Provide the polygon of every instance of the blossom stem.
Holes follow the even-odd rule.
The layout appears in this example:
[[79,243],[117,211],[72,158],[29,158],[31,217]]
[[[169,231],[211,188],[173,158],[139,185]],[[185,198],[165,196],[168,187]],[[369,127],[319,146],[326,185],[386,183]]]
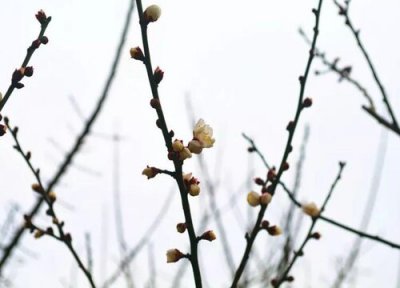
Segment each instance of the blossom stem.
[[[188,197],[188,193],[182,176],[183,172],[182,167],[182,161],[175,159],[173,161],[176,175],[175,179],[180,192],[181,200],[182,205],[188,232],[191,250],[190,254],[187,258],[191,261],[196,288],[201,288],[202,284],[201,275],[198,260],[198,243],[196,234],[194,229]],[[141,29],[142,39],[145,59],[144,60],[153,98],[159,100],[158,87],[154,77],[147,34],[147,29],[148,23],[144,20],[143,11],[141,0],[136,0],[136,1]],[[161,105],[155,107],[156,112],[157,112],[159,128],[161,129],[164,139],[168,151],[172,151],[172,137],[168,129]]]

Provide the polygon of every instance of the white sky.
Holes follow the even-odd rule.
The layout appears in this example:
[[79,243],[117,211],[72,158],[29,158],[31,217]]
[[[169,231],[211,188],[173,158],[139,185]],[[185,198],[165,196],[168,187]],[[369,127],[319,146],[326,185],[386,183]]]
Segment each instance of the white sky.
[[[318,1],[236,1],[164,1],[144,2],[144,7],[156,3],[162,8],[162,17],[148,28],[153,64],[166,72],[159,89],[168,125],[180,139],[190,140],[191,129],[184,98],[190,95],[196,118],[203,117],[214,129],[217,145],[204,153],[211,174],[221,178],[217,193],[218,205],[224,205],[232,193],[242,190],[238,204],[243,216],[247,218],[246,187],[249,162],[246,143],[240,135],[245,132],[254,138],[270,163],[276,164],[280,161],[287,135],[286,124],[293,117],[299,89],[298,76],[303,73],[309,49],[296,31],[301,25],[309,34],[315,22],[311,10]],[[24,79],[25,88],[15,92],[3,111],[20,130],[19,136],[23,146],[33,152],[33,163],[41,168],[44,179],[51,178],[64,155],[57,145],[67,152],[83,125],[67,98],[73,94],[85,116],[89,115],[103,87],[123,23],[128,1],[86,1],[15,0],[0,2],[0,36],[2,40],[0,59],[0,91],[5,94],[12,72],[21,63],[28,46],[40,30],[34,15],[40,8],[53,17],[46,34],[51,41],[36,52],[31,61],[35,71],[32,78]],[[305,123],[310,124],[311,132],[299,199],[322,202],[337,172],[338,161],[348,162],[343,177],[326,211],[327,215],[354,227],[358,227],[371,183],[382,128],[359,108],[366,103],[357,90],[345,83],[339,85],[334,74],[321,77],[310,77],[305,94],[314,100],[314,106],[302,114],[301,125],[297,131],[290,163],[295,166]],[[149,181],[139,174],[146,165],[170,168],[160,133],[154,126],[155,112],[149,107],[150,91],[143,65],[129,58],[128,48],[141,45],[139,24],[135,13],[119,71],[104,110],[93,130],[110,135],[117,131],[127,138],[121,145],[121,189],[126,240],[132,248],[151,223],[174,183],[165,176]],[[56,207],[64,219],[78,250],[85,256],[84,233],[90,232],[93,240],[95,279],[99,283],[114,270],[119,254],[115,233],[112,196],[112,142],[91,135],[57,190],[61,202],[69,204]],[[400,85],[398,79],[400,71],[400,43],[397,38],[399,1],[354,0],[351,14],[386,88],[395,111],[400,115]],[[86,281],[75,268],[75,264],[65,247],[51,239],[34,240],[26,234],[22,245],[37,255],[35,260],[19,251],[6,273],[14,280],[15,287],[62,287],[74,274],[79,276],[75,287],[87,287]],[[355,236],[320,222],[316,228],[324,235],[320,242],[311,242],[293,270],[296,281],[293,287],[329,287],[335,275],[337,259],[345,256]],[[342,64],[352,64],[354,77],[361,80],[373,97],[380,112],[387,113],[366,64],[332,2],[325,0],[321,20],[319,45],[331,59],[340,55]],[[369,232],[400,243],[398,163],[400,159],[399,138],[389,133],[388,146],[381,184]],[[19,217],[30,208],[35,198],[29,187],[34,180],[22,159],[12,148],[13,142],[9,135],[0,140],[1,220],[5,219],[13,202],[19,205]],[[398,251],[366,240],[358,267],[359,274],[355,287],[396,287]],[[177,192],[172,205],[152,240],[157,270],[157,287],[169,287],[178,265],[165,264],[165,250],[175,247],[185,251],[188,238],[175,232],[175,224],[183,219]],[[231,282],[222,254],[220,242],[200,244],[202,267],[210,287],[227,287]],[[245,245],[243,229],[229,210],[223,217],[238,264]],[[147,252],[145,248],[132,266],[138,287],[144,287],[149,277]],[[277,224],[289,201],[283,191],[279,191],[265,218]],[[205,189],[201,196],[191,201],[195,223],[199,222],[201,213],[209,207]],[[254,176],[264,176],[265,170],[258,159],[252,157]],[[280,240],[261,236],[256,240],[260,248]],[[201,178],[196,160],[192,159],[184,166]],[[186,273],[183,287],[192,287],[191,273]],[[294,176],[293,168],[282,179],[290,184]],[[96,176],[80,171],[78,165],[96,171]],[[312,68],[323,68],[317,59]],[[38,221],[47,223],[43,212]],[[215,223],[211,222],[208,229],[216,229]],[[125,287],[121,280],[115,287]],[[309,225],[305,218],[304,229]]]

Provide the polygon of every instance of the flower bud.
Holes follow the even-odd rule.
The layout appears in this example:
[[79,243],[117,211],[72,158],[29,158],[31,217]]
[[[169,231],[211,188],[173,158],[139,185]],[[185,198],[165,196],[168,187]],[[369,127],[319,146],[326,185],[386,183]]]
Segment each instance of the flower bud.
[[162,81],[164,75],[164,71],[162,71],[158,66],[155,70],[153,75],[155,83],[158,84]]
[[310,237],[311,238],[318,240],[321,238],[321,234],[319,232],[315,232],[311,234]]
[[47,18],[47,17],[44,11],[43,10],[39,10],[35,15],[36,19],[38,20],[40,24],[44,24],[46,22]]
[[159,6],[155,5],[151,5],[145,9],[143,16],[146,23],[153,22],[157,21],[159,18],[161,14],[161,9]]
[[48,194],[49,200],[52,202],[50,203],[54,203],[56,200],[56,193],[54,191],[50,191]]
[[197,184],[191,184],[189,188],[189,194],[192,196],[198,196],[200,192],[200,186]]
[[7,127],[5,125],[1,124],[0,125],[0,136],[2,136],[6,133]]
[[271,226],[266,229],[268,233],[272,236],[277,236],[282,234],[282,230],[279,226],[273,225],[275,226]]
[[211,242],[212,241],[216,239],[216,235],[213,230],[210,230],[202,234],[202,236],[200,238]]
[[263,186],[265,184],[264,180],[258,177],[254,179],[254,182],[258,185]]
[[272,195],[269,193],[262,193],[260,197],[260,203],[263,205],[268,205],[270,203],[272,199]]
[[45,45],[49,42],[49,40],[47,36],[43,36],[40,38],[40,42]]
[[187,223],[178,223],[176,226],[177,232],[182,233],[184,233],[185,232],[187,227],[186,224]]
[[171,249],[166,252],[167,259],[167,263],[173,263],[178,261],[184,256],[182,252],[181,252],[177,249]]
[[31,185],[32,190],[33,190],[38,193],[43,194],[45,192],[43,188],[40,184],[36,183],[35,183]]
[[250,206],[255,207],[259,205],[260,203],[260,195],[256,192],[252,191],[248,193],[247,197],[247,201]]
[[184,148],[183,141],[181,140],[176,139],[172,144],[172,147],[173,151],[178,152],[182,151]]
[[179,160],[183,161],[187,159],[192,157],[192,155],[189,149],[185,147],[179,152]]
[[271,169],[270,169],[267,174],[267,177],[268,181],[272,181],[271,182],[275,179],[276,175],[276,171],[275,167]]
[[152,167],[147,166],[142,172],[142,176],[143,175],[147,176],[147,179],[149,179],[153,178],[160,172],[158,168]]
[[303,108],[307,108],[312,106],[312,99],[310,98],[306,98],[305,100],[304,98],[303,104]]
[[192,153],[196,154],[200,154],[202,152],[203,148],[203,147],[200,141],[196,139],[192,139],[188,144],[188,148]]
[[319,208],[318,208],[314,202],[310,202],[302,205],[302,209],[304,213],[312,217],[316,217],[319,216],[320,212]]
[[34,234],[34,238],[37,239],[41,238],[44,234],[45,234],[43,230],[36,230]]
[[33,74],[33,67],[31,66],[27,66],[29,67],[26,67],[24,72],[24,76],[31,77]]
[[135,47],[130,49],[130,54],[131,58],[141,61],[143,61],[145,58],[143,53],[140,47]]
[[286,128],[287,130],[287,131],[291,132],[294,128],[294,121],[289,121],[289,122]]

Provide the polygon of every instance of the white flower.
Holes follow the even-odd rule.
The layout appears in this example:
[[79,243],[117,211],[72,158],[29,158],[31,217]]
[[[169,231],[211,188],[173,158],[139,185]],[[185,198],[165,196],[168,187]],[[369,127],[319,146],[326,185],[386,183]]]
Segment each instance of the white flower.
[[203,148],[208,148],[212,147],[216,139],[212,138],[213,134],[213,130],[209,125],[205,124],[204,120],[200,119],[196,124],[193,131],[193,137],[194,139],[199,141],[201,144]]

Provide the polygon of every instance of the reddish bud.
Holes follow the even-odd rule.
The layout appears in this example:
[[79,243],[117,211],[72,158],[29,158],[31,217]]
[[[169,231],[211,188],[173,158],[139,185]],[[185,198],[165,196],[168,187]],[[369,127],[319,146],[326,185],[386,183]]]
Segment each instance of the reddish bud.
[[177,232],[182,233],[184,233],[185,232],[187,227],[186,228],[186,223],[178,223],[176,226]]
[[276,175],[275,170],[276,172],[275,166],[274,168],[270,169],[267,174],[267,177],[268,181],[272,181],[271,182],[275,179]]
[[7,129],[5,125],[0,124],[0,136],[3,136],[6,132]]
[[303,104],[303,108],[307,108],[312,106],[312,99],[310,98],[306,98],[305,100],[304,98]]
[[288,126],[287,124],[286,130],[290,132],[294,129],[294,121],[289,121]]
[[161,108],[160,107],[160,103],[159,99],[153,98],[152,98],[150,102],[151,107],[155,109]]
[[155,83],[158,84],[162,81],[164,74],[164,73],[158,66],[155,70],[153,75]]
[[321,234],[319,232],[315,232],[311,234],[310,237],[311,238],[318,240],[321,238]]
[[33,74],[33,67],[31,66],[29,66],[25,68],[24,72],[24,76],[31,77]]
[[263,229],[267,229],[268,228],[270,223],[268,222],[270,221],[265,220],[264,219],[261,223],[260,227]]
[[40,24],[44,24],[46,22],[47,18],[47,17],[44,11],[42,10],[38,11],[35,15],[36,19],[38,20]]
[[24,84],[20,82],[17,83],[16,84],[15,82],[14,87],[18,89],[22,89],[24,86]]
[[23,77],[25,72],[25,68],[23,67],[20,68],[15,70],[12,75],[12,83],[14,83],[14,84],[20,81]]
[[264,180],[258,177],[254,179],[254,181],[256,184],[261,186],[265,184]]
[[283,165],[283,171],[285,171],[289,169],[289,165],[286,161]]
[[294,281],[294,277],[292,276],[288,276],[284,279],[288,282],[293,282]]
[[35,49],[39,48],[39,47],[41,43],[42,42],[38,39],[37,39],[33,41],[31,45],[32,48]]

